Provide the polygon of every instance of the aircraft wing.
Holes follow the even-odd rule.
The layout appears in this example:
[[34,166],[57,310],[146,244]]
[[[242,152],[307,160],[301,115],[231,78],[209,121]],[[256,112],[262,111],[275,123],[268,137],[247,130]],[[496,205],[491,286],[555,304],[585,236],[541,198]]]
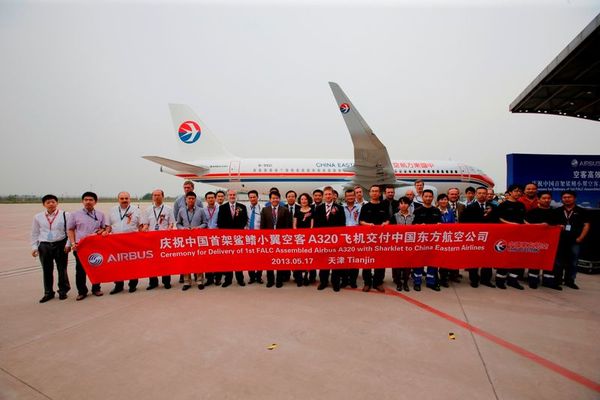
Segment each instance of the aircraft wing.
[[329,84],[351,136],[354,148],[354,166],[346,170],[355,173],[352,183],[367,188],[374,184],[381,185],[390,185],[397,186],[401,185],[396,180],[394,170],[387,149],[374,133],[342,90],[339,85],[333,82],[329,82]]
[[162,166],[166,167],[179,173],[183,173],[194,174],[198,176],[201,176],[209,172],[209,168],[201,166],[198,166],[174,160],[162,157],[156,156],[143,156],[142,158],[156,163]]

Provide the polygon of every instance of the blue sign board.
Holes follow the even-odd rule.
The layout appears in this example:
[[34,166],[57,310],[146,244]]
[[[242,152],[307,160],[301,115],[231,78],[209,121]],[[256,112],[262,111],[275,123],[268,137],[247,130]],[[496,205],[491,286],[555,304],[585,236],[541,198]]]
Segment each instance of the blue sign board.
[[507,154],[507,186],[511,184],[519,184],[524,185],[529,182],[537,183],[539,191],[550,191],[553,195],[553,200],[560,202],[560,193],[565,190],[574,190],[577,194],[577,203],[583,206],[592,207],[600,207],[600,155],[554,155],[532,154]]

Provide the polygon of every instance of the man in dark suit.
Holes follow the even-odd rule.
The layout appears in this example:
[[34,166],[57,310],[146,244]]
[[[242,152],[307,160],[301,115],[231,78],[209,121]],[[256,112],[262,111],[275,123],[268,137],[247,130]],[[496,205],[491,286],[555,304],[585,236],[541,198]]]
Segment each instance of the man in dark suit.
[[398,211],[399,207],[399,201],[394,199],[395,194],[395,190],[393,186],[386,186],[384,194],[384,199],[382,202],[382,207],[384,207],[388,213],[388,218],[390,218]]
[[[228,196],[228,201],[219,207],[217,223],[217,227],[221,229],[244,229],[248,221],[248,216],[246,207],[243,204],[236,202],[236,190],[229,190],[227,194]],[[233,276],[233,272],[225,272],[222,287],[227,287],[232,284]],[[243,271],[236,271],[235,274],[237,282],[241,286],[245,286]]]
[[[287,229],[292,228],[292,222],[291,215],[287,208],[280,204],[280,193],[274,191],[269,194],[270,205],[263,208],[261,211],[260,229]],[[274,270],[267,270],[267,288],[271,287],[275,284],[277,288],[281,288],[287,272],[283,270],[278,270],[276,277]]]
[[[334,202],[333,188],[330,186],[326,186],[323,190],[324,201],[314,209],[314,228],[325,227],[345,226],[346,224],[345,212],[342,206]],[[341,280],[341,270],[336,269],[331,272],[331,283],[334,291],[338,292],[340,290]],[[319,272],[320,283],[317,290],[324,290],[328,285],[330,270],[321,269]]]
[[[483,187],[479,187],[476,191],[475,200],[465,208],[460,218],[460,222],[465,223],[495,223],[499,222],[497,217],[496,206],[492,203],[486,201],[487,197],[487,188]],[[492,272],[492,268],[481,268],[481,276],[479,276],[479,268],[468,268],[470,284],[474,288],[478,287],[480,283],[485,286],[495,288],[496,286],[491,282]]]

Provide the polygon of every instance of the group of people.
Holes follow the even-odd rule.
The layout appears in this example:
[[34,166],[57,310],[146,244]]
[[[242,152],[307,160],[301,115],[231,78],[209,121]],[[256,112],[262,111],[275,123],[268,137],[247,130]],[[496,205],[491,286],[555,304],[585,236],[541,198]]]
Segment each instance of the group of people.
[[[159,189],[152,191],[152,205],[143,210],[131,204],[130,193],[118,193],[118,203],[107,215],[96,209],[97,194],[86,191],[82,196],[83,208],[71,214],[58,209],[58,198],[50,194],[41,198],[45,210],[34,216],[31,236],[32,256],[39,256],[43,271],[44,295],[39,302],[44,303],[54,298],[54,265],[58,271],[58,296],[66,300],[70,285],[67,272],[68,252],[73,252],[76,263],[77,300],[83,300],[89,294],[85,271],[77,254],[77,244],[87,236],[176,229],[308,229],[320,227],[397,224],[401,225],[463,223],[547,224],[562,226],[558,253],[553,271],[529,270],[526,276],[529,287],[536,290],[540,284],[560,291],[563,285],[576,290],[577,261],[580,245],[589,231],[590,223],[586,210],[576,205],[576,193],[567,190],[561,194],[562,206],[552,209],[550,192],[538,192],[535,183],[529,183],[523,189],[517,185],[509,186],[504,201],[498,202],[493,189],[468,187],[465,191],[466,201],[459,201],[461,194],[459,188],[452,188],[434,198],[434,191],[425,188],[423,180],[417,180],[413,188],[406,190],[404,196],[395,199],[395,188],[374,185],[369,188],[368,201],[363,198],[363,188],[359,186],[344,190],[343,201],[331,186],[298,195],[293,189],[287,192],[284,199],[277,188],[271,188],[267,203],[260,204],[258,191],[248,191],[248,206],[238,202],[236,190],[205,192],[204,201],[194,192],[194,182],[184,181],[184,194],[177,198],[172,207],[164,203],[164,192]],[[420,291],[424,273],[426,287],[436,291],[449,286],[449,281],[460,282],[462,277],[459,271],[446,269],[441,266],[425,266],[417,268],[403,268],[399,259],[399,266],[392,269],[392,277],[398,291],[408,291],[411,278],[414,291]],[[471,286],[525,289],[518,280],[526,278],[522,268],[496,270],[494,283],[492,268],[467,268]],[[180,274],[183,292],[194,286],[201,290],[210,285],[225,287],[232,285],[234,275],[239,286],[246,286],[244,272],[224,272]],[[324,290],[330,285],[336,292],[345,287],[357,288],[359,269],[320,269],[318,290]],[[298,287],[311,285],[317,281],[317,270],[274,271],[266,270],[266,286],[280,288],[292,278]],[[363,291],[384,291],[385,268],[362,269]],[[263,284],[263,271],[248,271],[248,284]],[[159,287],[159,277],[150,277],[146,291]],[[115,282],[111,295],[124,291],[124,282]],[[96,296],[103,296],[100,284],[92,284],[91,293]],[[160,277],[165,289],[171,289],[171,275]],[[138,279],[128,281],[129,293],[137,291]]]

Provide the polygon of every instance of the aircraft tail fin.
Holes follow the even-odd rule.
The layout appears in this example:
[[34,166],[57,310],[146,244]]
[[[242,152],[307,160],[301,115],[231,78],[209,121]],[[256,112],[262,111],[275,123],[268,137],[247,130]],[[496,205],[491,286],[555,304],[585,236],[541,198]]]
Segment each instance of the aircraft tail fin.
[[172,121],[179,146],[180,155],[186,159],[194,160],[203,159],[231,159],[236,157],[226,149],[224,145],[217,138],[198,117],[194,111],[188,105],[182,104],[169,104]]

